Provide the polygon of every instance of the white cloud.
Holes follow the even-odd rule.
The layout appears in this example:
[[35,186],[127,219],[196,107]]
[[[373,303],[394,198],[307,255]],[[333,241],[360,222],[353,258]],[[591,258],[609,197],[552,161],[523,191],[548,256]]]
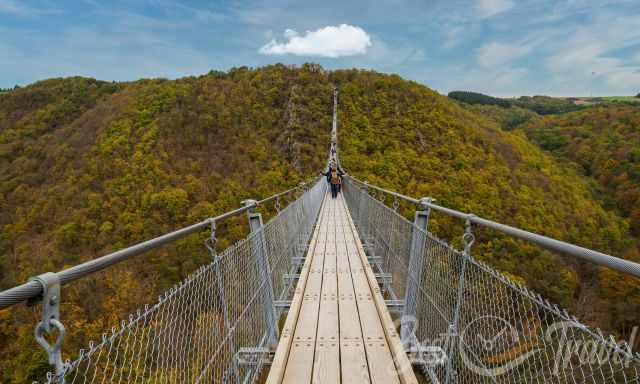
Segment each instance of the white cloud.
[[372,45],[370,36],[360,27],[344,24],[337,26],[327,26],[314,31],[307,31],[305,35],[301,36],[295,31],[291,29],[287,29],[284,34],[286,42],[279,42],[274,39],[259,49],[259,53],[269,55],[278,55],[291,54],[299,56],[315,56],[335,58],[345,56],[351,56],[366,53],[368,48]]
[[490,17],[506,11],[514,7],[514,3],[510,0],[477,0],[476,5],[476,9],[481,17]]
[[480,65],[484,67],[494,67],[510,63],[510,62],[527,54],[531,51],[531,47],[529,46],[517,44],[508,44],[496,42],[492,42],[481,47],[478,51],[478,55],[477,60]]
[[284,37],[290,40],[297,36],[297,32],[294,30],[290,29],[286,29],[283,35],[284,35]]

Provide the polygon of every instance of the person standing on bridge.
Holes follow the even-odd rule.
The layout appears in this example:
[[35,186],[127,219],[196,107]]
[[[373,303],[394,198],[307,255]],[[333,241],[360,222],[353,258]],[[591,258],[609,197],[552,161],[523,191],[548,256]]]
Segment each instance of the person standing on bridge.
[[342,177],[345,173],[340,169],[338,168],[336,163],[332,163],[328,172],[324,174],[327,178],[328,183],[330,184],[332,197],[333,199],[337,198],[337,195],[340,190],[341,185],[342,181]]

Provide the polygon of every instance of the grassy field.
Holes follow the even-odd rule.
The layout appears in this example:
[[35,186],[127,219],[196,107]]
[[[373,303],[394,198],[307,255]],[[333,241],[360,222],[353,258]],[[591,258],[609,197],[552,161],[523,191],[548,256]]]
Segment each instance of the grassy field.
[[640,104],[640,98],[633,96],[608,96],[604,97],[583,97],[571,98],[575,104],[580,105],[585,105],[604,104],[615,103],[636,104]]
[[602,100],[613,102],[623,102],[640,103],[640,98],[639,98],[632,96],[610,96],[608,97],[601,97]]

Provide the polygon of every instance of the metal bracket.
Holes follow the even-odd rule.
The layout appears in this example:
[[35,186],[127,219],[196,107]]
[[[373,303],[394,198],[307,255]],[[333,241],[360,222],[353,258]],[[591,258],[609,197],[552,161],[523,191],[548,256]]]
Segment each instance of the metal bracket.
[[275,354],[274,350],[268,348],[252,347],[241,347],[236,354],[235,358],[239,367],[248,368],[254,368],[263,365],[271,365]]
[[241,204],[247,207],[248,206],[252,206],[253,204],[253,207],[249,209],[248,213],[252,213],[254,208],[258,206],[258,201],[253,199],[249,199],[241,201]]
[[385,303],[387,308],[389,312],[392,312],[402,314],[404,309],[405,304],[405,300],[385,300]]
[[[62,360],[61,351],[61,346],[65,336],[65,327],[60,321],[60,304],[61,298],[60,279],[57,273],[48,272],[29,279],[37,282],[41,284],[43,289],[42,300],[43,309],[42,320],[35,326],[35,339],[47,353],[49,363],[55,367],[56,375],[60,376],[63,375],[66,367]],[[54,329],[58,331],[58,335],[55,342],[51,344],[43,337]]]
[[291,300],[275,300],[274,303],[274,305],[278,311],[282,311],[281,312],[289,310],[291,305]]
[[439,346],[431,346],[415,345],[408,349],[407,352],[408,357],[412,365],[425,366],[431,367],[442,366],[446,363],[447,359],[446,352]]
[[430,209],[429,204],[430,204],[436,201],[437,200],[431,197],[424,197],[419,200],[419,205],[421,209],[431,210]]
[[440,381],[437,375],[436,370],[445,364],[447,360],[446,352],[440,346],[416,346],[418,347],[413,347],[407,351],[407,355],[412,365],[413,366],[419,368],[425,376],[429,378],[432,384],[440,384]]

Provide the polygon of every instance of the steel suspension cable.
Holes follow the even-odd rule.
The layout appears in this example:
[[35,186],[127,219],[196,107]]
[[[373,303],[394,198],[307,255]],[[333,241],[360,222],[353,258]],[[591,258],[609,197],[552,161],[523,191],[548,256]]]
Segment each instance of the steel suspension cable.
[[[258,206],[287,195],[304,187],[306,183],[302,183],[298,186],[293,188],[233,210],[180,229],[109,254],[63,270],[57,273],[61,285],[63,285],[104,269],[130,258],[141,254],[209,227],[214,223],[246,212]],[[43,292],[42,284],[34,280],[25,283],[7,290],[0,292],[0,310],[27,300],[39,297]]]
[[435,204],[433,200],[423,199],[418,199],[408,196],[361,181],[351,176],[346,176],[357,184],[414,204],[415,204],[438,211],[450,216],[464,220],[468,220],[473,224],[489,228],[506,234],[510,236],[536,244],[546,249],[577,257],[595,264],[613,269],[620,272],[640,278],[640,264],[613,256],[597,251],[582,247],[545,236],[479,217],[473,214],[461,212],[456,210]]

